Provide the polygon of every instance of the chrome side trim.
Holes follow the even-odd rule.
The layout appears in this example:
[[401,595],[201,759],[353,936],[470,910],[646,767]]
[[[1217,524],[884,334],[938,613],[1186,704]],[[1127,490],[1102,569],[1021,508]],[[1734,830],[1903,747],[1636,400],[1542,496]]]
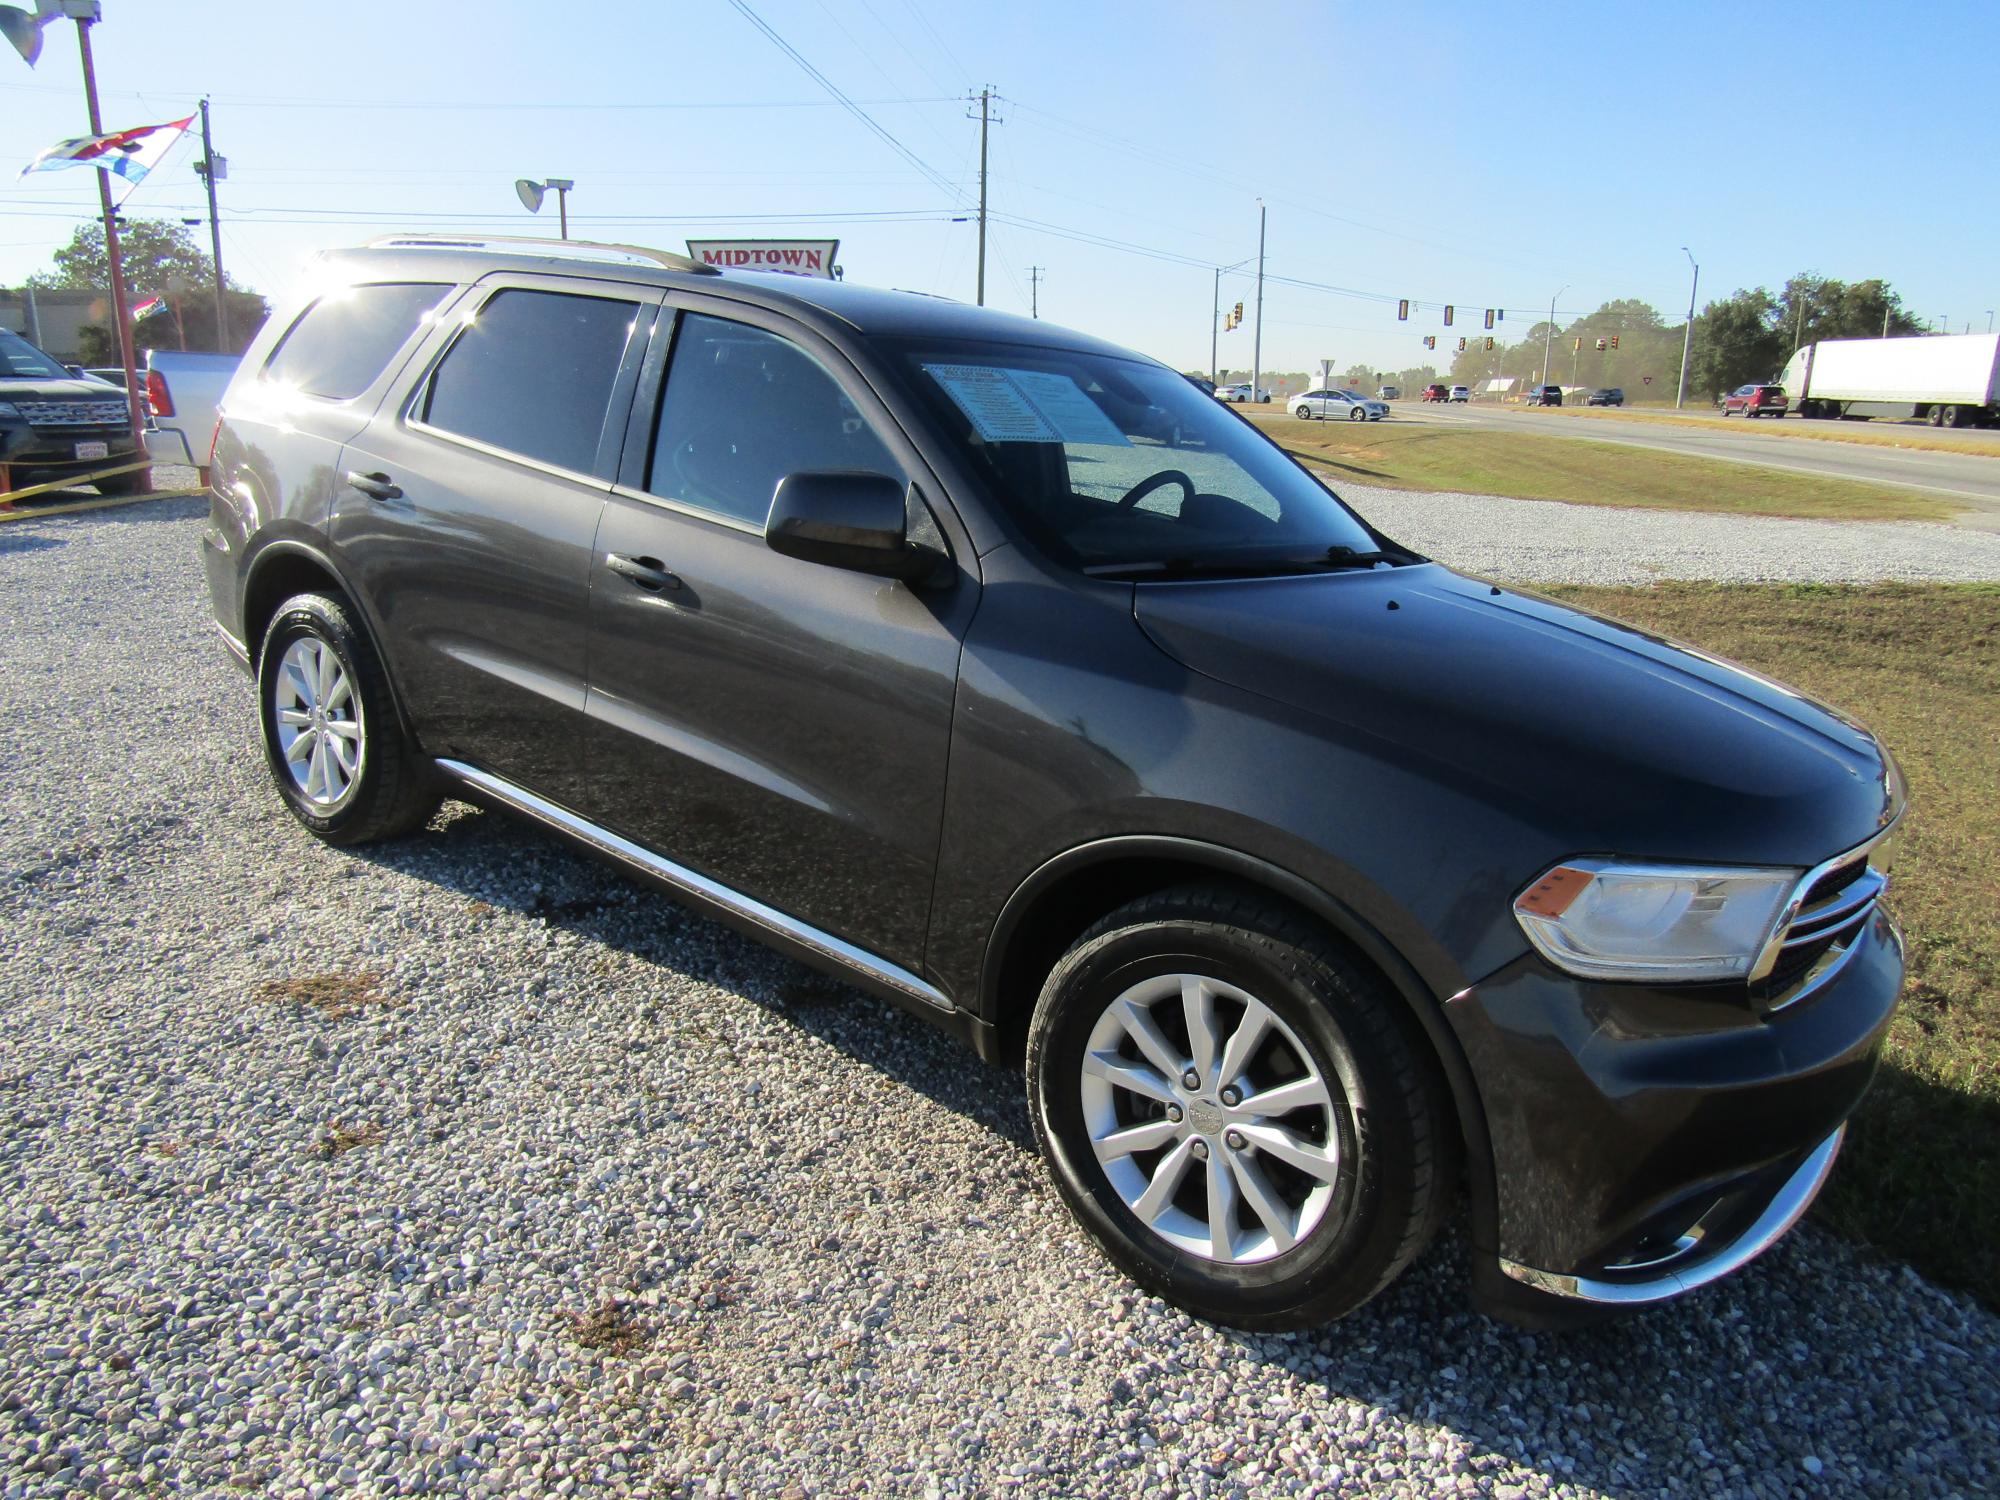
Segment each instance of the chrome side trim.
[[220,636],[226,648],[246,669],[250,667],[250,660],[246,644],[223,626],[220,621],[211,621],[212,626]]
[[1799,919],[1809,894],[1816,884],[1829,875],[1867,857],[1879,846],[1894,836],[1901,822],[1902,810],[1898,809],[1894,817],[1866,841],[1807,870],[1796,885],[1748,976],[1748,982],[1754,985],[1769,977],[1776,964],[1793,923]]
[[1768,1206],[1740,1237],[1679,1268],[1642,1281],[1618,1282],[1539,1270],[1500,1257],[1499,1267],[1508,1276],[1534,1288],[1563,1298],[1603,1305],[1634,1306],[1666,1301],[1736,1272],[1780,1240],[1802,1217],[1828,1178],[1845,1134],[1845,1123],[1815,1149],[1778,1191]]
[[457,760],[441,759],[436,763],[446,774],[522,814],[573,837],[614,860],[667,885],[723,907],[739,917],[934,1008],[949,1012],[957,1009],[945,995],[920,977],[882,958],[659,855],[542,798],[520,786]]

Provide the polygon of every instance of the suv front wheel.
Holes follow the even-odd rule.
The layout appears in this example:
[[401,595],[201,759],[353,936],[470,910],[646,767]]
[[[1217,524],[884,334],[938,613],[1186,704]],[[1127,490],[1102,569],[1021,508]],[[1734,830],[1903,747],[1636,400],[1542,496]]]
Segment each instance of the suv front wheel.
[[1392,1281],[1436,1233],[1455,1179],[1455,1135],[1437,1083],[1399,1001],[1306,917],[1227,885],[1160,892],[1115,911],[1080,938],[1049,975],[1031,1024],[1026,1068],[1035,1134],[1066,1203],[1114,1261],[1140,1284],[1204,1318],[1236,1327],[1275,1331],[1313,1326],[1356,1309]]
[[319,838],[337,845],[353,845],[408,833],[426,823],[440,802],[433,778],[401,727],[381,659],[341,598],[308,592],[288,598],[273,615],[259,655],[258,698],[267,761],[277,787],[293,815]]

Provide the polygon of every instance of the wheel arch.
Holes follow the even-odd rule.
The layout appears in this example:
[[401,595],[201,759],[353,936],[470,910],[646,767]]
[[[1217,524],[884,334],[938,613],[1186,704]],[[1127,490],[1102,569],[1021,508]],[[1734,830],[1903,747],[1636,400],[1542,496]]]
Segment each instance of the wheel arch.
[[1474,1245],[1486,1249],[1497,1243],[1497,1197],[1492,1154],[1482,1099],[1468,1063],[1440,1003],[1412,965],[1361,915],[1327,891],[1266,860],[1228,847],[1173,835],[1134,835],[1102,839],[1068,850],[1043,864],[1021,884],[1003,906],[987,945],[979,975],[977,1032],[982,1052],[994,1061],[1016,1066],[1021,1058],[1041,978],[1077,937],[1105,914],[1141,896],[1179,884],[1226,879],[1250,887],[1305,912],[1347,943],[1407,1006],[1445,1083],[1464,1148]]

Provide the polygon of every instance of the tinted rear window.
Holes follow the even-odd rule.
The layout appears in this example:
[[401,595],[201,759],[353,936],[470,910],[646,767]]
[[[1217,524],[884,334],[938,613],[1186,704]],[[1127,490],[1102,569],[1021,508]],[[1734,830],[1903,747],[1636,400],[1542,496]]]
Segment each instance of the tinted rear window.
[[433,375],[421,418],[434,427],[579,473],[592,473],[612,389],[639,307],[621,300],[526,290],[507,290],[489,299],[449,350]]
[[382,283],[352,286],[332,292],[313,303],[287,333],[265,366],[264,376],[313,396],[336,400],[348,400],[368,389],[421,321],[441,300],[451,285],[426,283]]

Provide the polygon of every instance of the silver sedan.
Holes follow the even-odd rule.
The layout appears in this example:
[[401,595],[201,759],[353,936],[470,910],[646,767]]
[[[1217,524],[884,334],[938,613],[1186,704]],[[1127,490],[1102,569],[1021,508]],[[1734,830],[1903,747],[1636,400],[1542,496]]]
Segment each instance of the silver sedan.
[[1343,418],[1354,421],[1381,420],[1390,413],[1386,403],[1345,391],[1313,390],[1292,398],[1291,409],[1294,416],[1302,420]]

